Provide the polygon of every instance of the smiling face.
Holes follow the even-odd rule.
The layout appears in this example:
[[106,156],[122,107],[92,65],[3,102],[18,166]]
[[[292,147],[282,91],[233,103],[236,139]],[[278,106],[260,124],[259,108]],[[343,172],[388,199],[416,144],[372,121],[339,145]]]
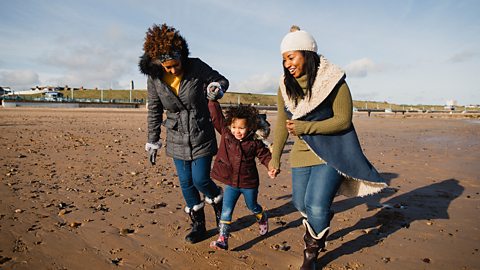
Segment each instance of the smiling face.
[[171,59],[173,60],[168,60],[161,63],[165,71],[166,72],[171,74],[177,77],[183,74],[183,70],[181,61],[176,59]]
[[304,67],[305,62],[305,58],[301,51],[288,51],[282,54],[283,58],[283,64],[284,66],[294,78],[298,78],[305,74]]
[[248,131],[247,119],[238,118],[234,118],[230,126],[231,133],[233,134],[236,139],[241,140],[247,135]]

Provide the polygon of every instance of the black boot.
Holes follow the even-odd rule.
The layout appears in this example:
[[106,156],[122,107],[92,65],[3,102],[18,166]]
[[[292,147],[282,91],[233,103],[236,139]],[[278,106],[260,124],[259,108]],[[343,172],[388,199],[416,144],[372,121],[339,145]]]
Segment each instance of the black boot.
[[185,240],[188,242],[192,243],[196,243],[205,239],[206,239],[205,215],[204,212],[204,204],[203,202],[200,204],[196,205],[192,208],[191,209],[187,207],[186,207],[185,211],[189,214],[190,218],[191,218],[192,224],[191,232],[190,233],[186,235]]
[[306,230],[304,237],[305,245],[304,254],[304,258],[303,263],[300,270],[316,270],[316,263],[319,252],[326,246],[326,238],[329,231],[329,226],[325,229],[317,235],[316,235],[311,227],[306,220],[302,220]]
[[218,195],[214,198],[213,199],[206,197],[205,200],[208,204],[211,204],[214,210],[216,222],[217,227],[219,227],[219,223],[221,218],[222,208],[223,201],[223,197],[222,190],[219,195]]

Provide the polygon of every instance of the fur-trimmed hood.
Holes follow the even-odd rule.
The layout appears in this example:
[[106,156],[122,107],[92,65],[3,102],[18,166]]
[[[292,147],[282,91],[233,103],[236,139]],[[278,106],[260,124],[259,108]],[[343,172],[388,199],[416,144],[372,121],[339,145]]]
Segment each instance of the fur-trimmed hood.
[[310,99],[303,99],[299,101],[297,105],[295,105],[295,100],[289,99],[284,82],[284,75],[280,79],[280,89],[287,108],[293,115],[292,120],[298,119],[312,111],[320,105],[329,95],[335,88],[338,83],[345,78],[345,72],[337,66],[331,63],[322,55],[320,55],[320,62],[319,67],[312,89],[312,94]]
[[138,64],[140,72],[145,75],[150,76],[154,78],[160,78],[163,76],[164,70],[162,66],[157,65],[153,64],[153,59],[149,56],[147,54],[143,54],[140,58],[139,64]]
[[[147,54],[143,54],[140,58],[138,66],[141,73],[145,75],[149,76],[155,79],[158,78],[162,78],[164,73],[164,69],[161,65],[155,64],[153,63],[153,59]],[[182,57],[181,59],[182,63],[182,67],[186,70],[189,68],[190,64],[195,58]]]

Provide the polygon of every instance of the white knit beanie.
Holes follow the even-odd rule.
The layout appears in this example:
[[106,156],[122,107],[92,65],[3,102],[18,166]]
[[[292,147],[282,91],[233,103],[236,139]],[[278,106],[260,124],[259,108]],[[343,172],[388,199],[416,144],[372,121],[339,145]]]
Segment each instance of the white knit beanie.
[[307,32],[302,30],[297,26],[295,25],[291,27],[290,31],[283,39],[280,46],[281,55],[282,54],[288,51],[308,51],[317,52],[317,44],[315,40],[312,35]]

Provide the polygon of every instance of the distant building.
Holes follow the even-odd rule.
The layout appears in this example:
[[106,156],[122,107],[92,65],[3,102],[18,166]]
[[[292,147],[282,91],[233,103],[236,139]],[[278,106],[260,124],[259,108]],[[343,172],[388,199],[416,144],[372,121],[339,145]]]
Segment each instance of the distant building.
[[1,96],[11,94],[12,92],[10,87],[1,87],[0,85],[0,94]]
[[448,100],[447,99],[446,104],[444,107],[445,110],[455,110],[455,107],[458,106],[458,102],[455,100]]
[[31,88],[29,88],[33,91],[52,91],[57,90],[58,87],[50,86],[36,86]]

